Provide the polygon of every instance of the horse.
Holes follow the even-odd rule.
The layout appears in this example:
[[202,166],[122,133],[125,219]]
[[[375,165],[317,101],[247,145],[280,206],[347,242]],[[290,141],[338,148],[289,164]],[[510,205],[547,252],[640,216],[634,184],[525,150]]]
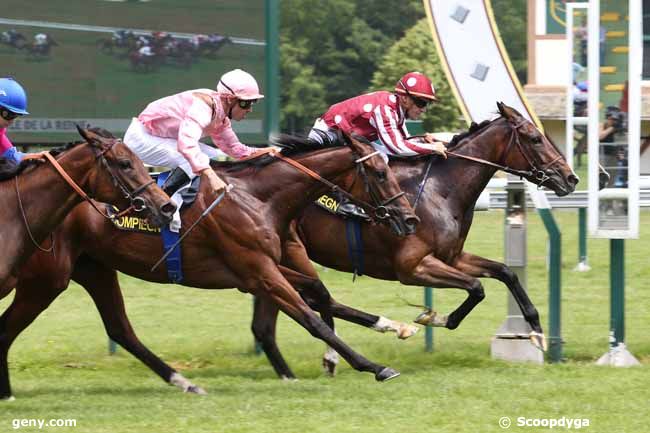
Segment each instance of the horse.
[[92,131],[79,128],[79,132],[86,141],[82,143],[74,144],[63,150],[53,150],[42,157],[32,156],[18,166],[2,164],[6,171],[0,173],[0,218],[3,222],[0,234],[5,252],[0,259],[0,287],[12,274],[16,274],[20,265],[38,248],[54,255],[55,245],[51,243],[49,248],[39,247],[44,240],[76,205],[90,196],[120,206],[128,206],[148,215],[154,225],[161,225],[170,220],[175,208],[169,197],[153,183],[142,163],[120,140],[103,138]]
[[[371,362],[352,350],[309,308],[286,280],[278,266],[281,260],[282,243],[286,237],[290,222],[310,203],[327,190],[335,189],[355,195],[369,194],[371,203],[361,203],[377,221],[388,224],[397,235],[412,234],[418,221],[382,157],[369,144],[350,138],[348,145],[322,148],[310,141],[296,139],[293,148],[286,148],[279,152],[272,150],[264,155],[247,161],[229,162],[212,162],[212,166],[223,180],[234,186],[217,208],[188,233],[182,245],[183,285],[203,289],[235,288],[267,299],[315,336],[333,347],[357,370],[374,373],[376,380],[383,381],[400,375],[396,370]],[[37,252],[21,270],[16,285],[16,293],[12,303],[0,318],[0,398],[11,396],[7,358],[9,347],[16,337],[74,280],[87,290],[97,306],[109,336],[165,380],[189,392],[202,394],[206,392],[193,384],[152,353],[140,342],[130,325],[124,307],[116,270],[152,282],[169,283],[164,266],[152,272],[152,266],[163,253],[162,241],[147,234],[118,230],[112,223],[96,216],[89,205],[82,204],[72,212],[53,234],[60,251],[54,256]],[[207,188],[201,185],[195,203],[182,214],[183,228],[191,225],[211,202]]]
[[49,57],[50,53],[52,47],[59,45],[56,42],[48,37],[47,42],[38,44],[33,43],[25,45],[24,49],[27,51],[27,57],[32,59],[45,58]]
[[157,51],[153,51],[153,55],[149,55],[151,56],[141,54],[138,50],[134,50],[128,53],[128,57],[130,64],[132,70],[136,72],[142,72],[146,73],[156,71],[161,64],[164,58]]
[[[421,221],[415,235],[400,240],[378,226],[362,225],[363,271],[369,276],[417,287],[454,288],[465,290],[468,296],[457,309],[447,315],[425,312],[416,319],[416,323],[454,329],[485,296],[483,287],[478,278],[496,278],[507,286],[531,328],[530,339],[533,344],[545,350],[546,342],[536,309],[512,270],[504,264],[462,250],[472,223],[475,202],[497,169],[521,176],[534,183],[552,189],[559,197],[574,192],[578,179],[557,147],[531,123],[515,110],[502,103],[497,103],[500,117],[471,127],[469,131],[455,137],[449,145],[449,159],[442,161],[436,157],[393,158],[390,166]],[[339,271],[352,272],[356,270],[350,260],[344,220],[313,205],[307,208],[294,225],[290,239],[283,244],[283,265],[301,273],[286,277],[313,309],[320,312],[333,328],[332,316],[365,326],[380,332],[396,332],[400,338],[406,338],[418,330],[412,326],[353,309],[335,301],[319,278],[310,260]],[[262,298],[255,298],[252,331],[279,377],[295,377],[280,353],[275,338],[277,308]],[[335,352],[327,349],[322,363],[328,373],[333,374],[338,358]]]

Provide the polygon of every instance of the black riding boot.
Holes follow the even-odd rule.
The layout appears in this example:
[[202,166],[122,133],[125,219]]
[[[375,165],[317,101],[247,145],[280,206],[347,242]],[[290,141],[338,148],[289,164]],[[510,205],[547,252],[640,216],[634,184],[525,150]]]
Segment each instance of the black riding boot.
[[181,187],[187,184],[190,180],[189,176],[180,168],[176,166],[171,172],[169,176],[165,181],[162,186],[163,191],[169,196],[171,196]]

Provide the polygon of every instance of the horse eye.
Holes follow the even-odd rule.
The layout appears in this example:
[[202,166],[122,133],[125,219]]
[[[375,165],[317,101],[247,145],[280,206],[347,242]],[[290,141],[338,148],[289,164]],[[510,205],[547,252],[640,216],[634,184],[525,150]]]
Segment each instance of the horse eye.
[[124,169],[124,170],[133,168],[130,160],[120,160],[118,163],[120,169]]
[[541,136],[533,136],[531,140],[533,144],[540,144],[542,143],[542,139]]
[[377,177],[380,182],[384,182],[386,180],[387,176],[386,171],[382,170],[381,171],[377,171],[376,176],[377,174]]

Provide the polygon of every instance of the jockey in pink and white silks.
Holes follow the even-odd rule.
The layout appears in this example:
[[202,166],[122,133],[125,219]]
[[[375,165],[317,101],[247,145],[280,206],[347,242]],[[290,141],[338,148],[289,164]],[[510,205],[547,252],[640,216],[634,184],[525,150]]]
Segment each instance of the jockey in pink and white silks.
[[171,168],[180,167],[190,179],[202,173],[206,175],[212,188],[216,193],[226,185],[209,166],[209,159],[218,155],[217,149],[199,142],[202,137],[210,136],[217,147],[228,155],[236,159],[246,157],[256,150],[241,143],[232,128],[231,120],[239,121],[252,111],[253,104],[264,96],[260,94],[257,82],[251,75],[239,68],[222,75],[215,90],[206,89],[189,90],[151,102],[138,117],[133,119],[124,137],[125,143],[147,164]]
[[322,143],[326,136],[336,137],[336,128],[347,133],[354,133],[362,136],[372,142],[378,140],[374,146],[385,155],[401,155],[405,156],[435,153],[445,157],[445,147],[443,143],[435,141],[432,134],[426,134],[424,143],[408,140],[409,134],[405,124],[406,119],[417,120],[431,103],[438,101],[431,81],[420,72],[408,72],[397,82],[393,93],[386,91],[378,91],[354,97],[332,105],[322,117],[316,120],[309,137]]

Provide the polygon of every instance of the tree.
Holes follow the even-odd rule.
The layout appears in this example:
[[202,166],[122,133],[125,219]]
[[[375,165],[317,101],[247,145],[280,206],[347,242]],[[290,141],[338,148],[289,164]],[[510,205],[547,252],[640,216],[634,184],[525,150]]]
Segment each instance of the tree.
[[516,73],[519,79],[522,83],[526,83],[527,77],[527,2],[524,0],[491,0],[492,6],[499,31]]
[[320,115],[332,104],[362,93],[367,89],[378,62],[393,43],[424,14],[420,0],[407,0],[394,3],[390,9],[384,0],[329,0],[325,2],[318,0],[284,0],[281,4],[281,56],[282,98],[281,129],[292,131],[305,131],[311,126],[315,118]]
[[428,131],[452,131],[461,127],[460,112],[439,61],[427,19],[421,19],[416,25],[406,32],[405,36],[393,45],[382,60],[374,74],[372,82],[372,89],[377,90],[394,88],[396,82],[403,74],[409,71],[417,71],[421,72],[431,79],[440,102],[429,108],[422,117],[424,129]]

